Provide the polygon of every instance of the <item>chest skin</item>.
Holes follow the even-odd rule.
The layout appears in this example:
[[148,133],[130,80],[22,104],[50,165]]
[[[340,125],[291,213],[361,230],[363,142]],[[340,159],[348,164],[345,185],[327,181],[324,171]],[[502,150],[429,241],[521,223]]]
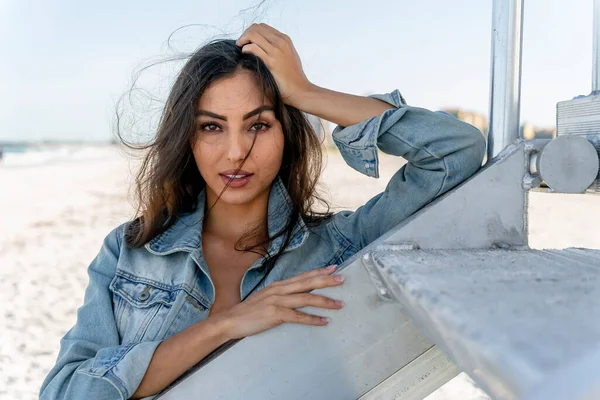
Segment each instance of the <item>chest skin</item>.
[[202,238],[202,250],[204,255],[204,259],[208,267],[211,279],[215,288],[215,298],[209,314],[218,313],[229,309],[241,301],[240,294],[240,287],[242,279],[247,269],[253,265],[255,261],[259,260],[262,256],[256,253],[239,251],[234,248],[234,243],[219,238],[211,234],[205,233]]

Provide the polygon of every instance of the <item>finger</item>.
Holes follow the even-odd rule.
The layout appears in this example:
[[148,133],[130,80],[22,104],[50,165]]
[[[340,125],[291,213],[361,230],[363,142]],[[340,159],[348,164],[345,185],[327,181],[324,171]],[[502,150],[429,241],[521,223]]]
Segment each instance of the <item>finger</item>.
[[250,43],[245,45],[242,47],[242,52],[245,53],[249,53],[254,55],[258,57],[269,67],[272,65],[272,59],[261,47],[254,43]]
[[281,292],[278,288],[281,286],[308,278],[324,275],[329,275],[333,273],[336,269],[336,265],[331,265],[329,266],[309,271],[303,273],[281,281],[277,281],[273,282],[263,289],[259,291],[249,298],[248,301],[257,301],[269,296],[277,294],[287,294]]
[[272,296],[266,301],[269,301],[276,306],[294,309],[309,306],[335,310],[343,308],[343,302],[319,295],[308,293],[303,293],[301,294],[296,294],[280,296]]
[[272,44],[277,47],[279,47],[285,43],[289,37],[276,29],[269,25],[264,23],[259,23],[256,30],[268,40]]
[[255,30],[247,30],[236,42],[236,44],[241,47],[249,43],[253,43],[259,46],[268,54],[274,53],[275,46],[268,41],[263,35]]
[[321,317],[304,313],[295,310],[283,308],[279,312],[279,319],[281,322],[296,323],[300,324],[320,326],[327,325],[328,321],[328,318]]
[[244,37],[250,33],[251,32],[258,31],[259,24],[255,23],[254,23],[244,30],[240,36],[240,38],[235,42],[239,42],[240,41],[242,37]]
[[279,295],[307,292],[316,289],[341,285],[345,278],[341,275],[319,275],[300,280],[273,288],[272,294]]
[[278,31],[274,28],[268,25],[263,23],[253,24],[245,31],[243,33],[238,40],[238,42],[243,43],[249,37],[253,36],[257,34],[261,36],[269,42],[272,46],[277,47],[284,44],[287,36]]
[[274,286],[289,284],[297,281],[315,276],[324,275],[329,275],[336,271],[336,265],[331,265],[329,266],[309,271],[299,274],[285,280],[273,282],[271,285]]

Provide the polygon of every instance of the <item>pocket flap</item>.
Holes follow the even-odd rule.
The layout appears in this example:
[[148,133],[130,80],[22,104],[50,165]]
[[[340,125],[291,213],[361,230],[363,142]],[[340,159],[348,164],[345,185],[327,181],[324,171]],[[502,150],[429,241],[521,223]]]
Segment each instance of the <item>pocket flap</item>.
[[133,277],[128,277],[116,275],[109,286],[111,290],[133,306],[140,308],[145,308],[150,307],[156,304],[161,304],[170,305],[175,301],[176,295],[176,290],[171,290],[159,287],[155,284],[144,281],[138,280]]

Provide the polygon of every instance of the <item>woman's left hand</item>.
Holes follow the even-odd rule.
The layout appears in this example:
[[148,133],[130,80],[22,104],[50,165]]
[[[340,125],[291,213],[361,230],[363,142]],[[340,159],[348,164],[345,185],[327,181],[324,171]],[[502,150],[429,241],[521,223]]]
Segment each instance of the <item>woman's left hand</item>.
[[252,24],[240,37],[235,43],[242,48],[242,52],[253,54],[261,59],[269,69],[276,81],[282,96],[284,103],[298,108],[297,104],[302,95],[313,87],[303,72],[300,58],[289,36],[264,23]]

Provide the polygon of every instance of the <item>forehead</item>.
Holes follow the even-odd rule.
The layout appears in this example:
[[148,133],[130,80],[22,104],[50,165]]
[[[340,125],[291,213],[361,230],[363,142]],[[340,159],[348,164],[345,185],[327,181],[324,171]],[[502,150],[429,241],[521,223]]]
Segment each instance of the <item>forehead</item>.
[[223,78],[211,83],[201,96],[198,102],[198,109],[214,112],[223,115],[231,115],[244,114],[257,108],[263,105],[272,105],[272,103],[262,92],[254,75],[248,71],[241,70],[229,77]]

